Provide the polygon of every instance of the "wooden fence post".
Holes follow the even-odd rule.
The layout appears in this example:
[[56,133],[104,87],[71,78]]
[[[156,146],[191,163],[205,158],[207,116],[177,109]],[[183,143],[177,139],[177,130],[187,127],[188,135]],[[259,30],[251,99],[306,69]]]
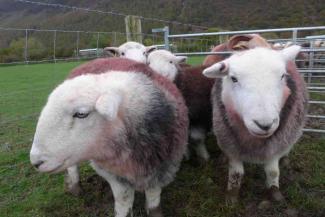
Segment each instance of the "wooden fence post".
[[126,33],[127,37],[127,41],[135,41],[141,43],[142,43],[142,33],[141,22],[141,18],[138,16],[132,16],[130,15],[125,17]]

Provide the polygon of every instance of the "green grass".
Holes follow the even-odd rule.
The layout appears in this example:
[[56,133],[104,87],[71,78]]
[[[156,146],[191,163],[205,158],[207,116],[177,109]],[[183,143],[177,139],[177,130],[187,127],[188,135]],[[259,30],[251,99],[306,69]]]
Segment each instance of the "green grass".
[[[37,173],[29,164],[29,151],[38,115],[50,91],[61,82],[72,68],[80,64],[79,62],[66,63],[27,65],[0,67],[0,216],[20,217],[51,216],[113,216],[113,198],[107,183],[97,176],[86,164],[81,167],[81,183],[85,193],[79,197],[72,196],[64,192],[64,174],[49,175]],[[267,210],[258,210],[257,205],[263,199],[264,183],[265,179],[263,171],[258,165],[247,165],[239,205],[232,207],[226,206],[224,202],[224,194],[227,172],[227,166],[219,161],[220,152],[212,135],[207,142],[211,156],[211,160],[205,164],[198,163],[195,158],[183,163],[182,167],[173,183],[164,189],[162,196],[162,206],[166,216],[189,217],[263,216],[287,216],[283,213],[290,208],[296,209],[300,216],[324,216],[325,212],[325,138],[318,135],[312,136],[305,135],[290,154],[291,169],[282,168],[280,183],[287,202],[275,205]],[[134,207],[136,216],[145,216],[143,194],[137,193]],[[195,65],[202,62],[202,57],[192,57],[188,60]]]
[[189,63],[193,65],[198,65],[202,64],[203,60],[204,60],[205,56],[190,56],[187,61]]

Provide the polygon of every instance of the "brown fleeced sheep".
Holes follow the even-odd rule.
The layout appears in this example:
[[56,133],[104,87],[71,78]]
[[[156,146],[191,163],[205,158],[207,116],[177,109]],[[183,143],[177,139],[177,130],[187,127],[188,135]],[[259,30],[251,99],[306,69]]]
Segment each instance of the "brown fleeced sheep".
[[212,110],[210,95],[214,80],[206,77],[201,72],[207,67],[203,66],[193,66],[183,63],[186,58],[181,56],[174,56],[171,52],[164,50],[157,50],[149,54],[148,59],[148,65],[158,73],[166,77],[174,82],[181,92],[184,98],[189,111],[190,127],[190,139],[192,140],[193,146],[198,156],[204,160],[209,160],[209,154],[204,143],[205,142],[206,134],[211,130]]
[[266,184],[272,199],[279,201],[284,198],[279,190],[279,159],[287,155],[302,134],[302,130],[307,110],[307,90],[304,82],[293,62],[300,50],[300,46],[292,46],[285,49],[278,51],[265,47],[256,48],[235,53],[231,57],[204,70],[206,77],[217,78],[212,91],[213,113],[213,127],[219,146],[229,159],[229,173],[227,191],[227,201],[233,203],[237,201],[242,178],[244,174],[243,162],[247,162],[263,164],[266,174]]
[[41,114],[38,122],[32,147],[30,154],[31,162],[39,171],[57,173],[81,162],[90,160],[93,168],[110,183],[115,200],[115,217],[124,217],[131,213],[135,190],[144,191],[146,195],[146,206],[149,216],[155,217],[162,216],[160,208],[160,199],[161,189],[173,180],[186,150],[188,122],[187,109],[184,101],[176,86],[171,82],[153,71],[145,65],[127,59],[115,58],[109,58],[89,62],[73,71],[69,78],[55,89],[49,97],[48,101]]

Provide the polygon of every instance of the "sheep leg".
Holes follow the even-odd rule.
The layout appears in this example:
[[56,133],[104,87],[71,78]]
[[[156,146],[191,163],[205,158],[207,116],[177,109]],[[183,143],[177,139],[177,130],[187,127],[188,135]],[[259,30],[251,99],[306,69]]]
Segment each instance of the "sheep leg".
[[157,187],[148,189],[145,190],[146,202],[146,207],[147,213],[149,217],[163,217],[162,211],[160,205],[161,189],[160,187]]
[[244,171],[243,162],[235,159],[229,159],[229,163],[228,180],[227,191],[226,196],[226,200],[227,204],[234,204],[238,202],[239,191],[241,186],[241,181],[244,174]]
[[266,184],[268,191],[268,192],[270,199],[277,201],[281,201],[285,199],[284,198],[279,189],[279,178],[280,174],[279,165],[279,159],[277,158],[275,159],[273,159],[265,163],[264,168],[266,175]]
[[126,183],[122,183],[118,180],[117,179],[115,175],[109,173],[102,169],[93,162],[91,162],[91,166],[95,169],[97,173],[105,179],[107,180],[111,187],[113,194],[115,203],[114,204],[115,213],[115,217],[125,217],[129,216],[131,217],[133,216],[132,207],[133,206],[135,190],[130,186]]
[[111,180],[109,181],[114,197],[115,203],[114,207],[115,211],[115,217],[127,217],[128,215],[132,217],[133,216],[132,209],[133,204],[134,200],[134,196],[135,190],[129,186],[126,185],[121,183],[116,180]]
[[290,160],[288,156],[289,155],[286,155],[282,157],[280,161],[280,165],[286,169],[290,169]]
[[66,191],[74,195],[74,196],[78,196],[81,194],[82,190],[80,186],[79,179],[79,174],[78,167],[79,166],[75,165],[68,168],[67,171],[65,178],[65,187]]
[[195,150],[198,156],[204,160],[204,161],[208,161],[210,157],[205,145],[206,132],[204,128],[200,127],[191,127],[190,132],[190,134],[191,140],[195,142]]

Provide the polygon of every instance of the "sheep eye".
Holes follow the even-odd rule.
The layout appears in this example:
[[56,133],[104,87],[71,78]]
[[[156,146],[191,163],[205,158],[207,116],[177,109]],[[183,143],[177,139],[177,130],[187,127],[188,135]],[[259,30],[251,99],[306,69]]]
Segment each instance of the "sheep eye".
[[231,75],[231,79],[234,83],[238,82],[238,79],[236,77],[232,76]]
[[282,79],[286,76],[285,75],[284,73],[281,77],[281,80],[284,80]]
[[77,118],[82,119],[88,117],[89,113],[76,112],[73,116],[73,118]]
[[126,53],[122,52],[121,55],[124,56],[125,54]]
[[171,64],[174,62],[170,61],[168,62]]

